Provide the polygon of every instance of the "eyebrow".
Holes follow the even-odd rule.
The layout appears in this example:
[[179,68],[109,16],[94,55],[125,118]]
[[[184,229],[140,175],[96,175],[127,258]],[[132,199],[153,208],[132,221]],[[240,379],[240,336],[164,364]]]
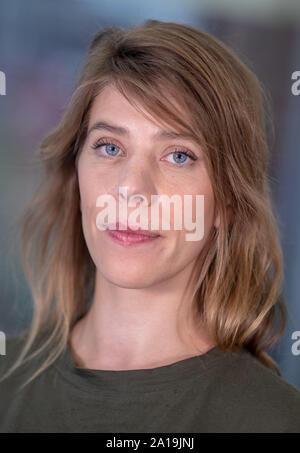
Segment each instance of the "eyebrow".
[[[125,136],[129,136],[130,134],[129,129],[122,127],[110,124],[104,121],[98,121],[91,126],[87,133],[87,137],[93,130],[106,130],[110,132]],[[152,139],[178,139],[178,138],[182,139],[189,140],[193,139],[192,135],[184,134],[171,131],[158,131],[152,135]]]

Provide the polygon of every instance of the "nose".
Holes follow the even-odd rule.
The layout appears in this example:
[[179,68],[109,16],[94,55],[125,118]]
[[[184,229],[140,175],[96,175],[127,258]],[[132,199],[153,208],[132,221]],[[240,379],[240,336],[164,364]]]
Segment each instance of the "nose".
[[[155,182],[153,173],[151,170],[151,166],[146,158],[142,157],[138,158],[133,156],[120,168],[120,172],[118,178],[118,185],[115,189],[115,196],[119,196],[123,199],[131,200],[134,202],[151,207],[151,196],[157,193],[155,186]],[[123,191],[119,189],[123,187]]]

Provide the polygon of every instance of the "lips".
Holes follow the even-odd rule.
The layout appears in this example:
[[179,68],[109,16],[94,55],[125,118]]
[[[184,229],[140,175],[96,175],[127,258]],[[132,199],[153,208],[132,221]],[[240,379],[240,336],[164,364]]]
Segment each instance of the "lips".
[[117,222],[116,223],[116,228],[114,228],[114,224],[109,224],[108,227],[109,230],[119,231],[122,233],[126,233],[131,235],[135,235],[151,237],[156,237],[161,236],[157,233],[153,232],[149,230],[142,229],[139,227],[136,229],[131,229],[129,226],[125,227],[125,225],[121,223]]

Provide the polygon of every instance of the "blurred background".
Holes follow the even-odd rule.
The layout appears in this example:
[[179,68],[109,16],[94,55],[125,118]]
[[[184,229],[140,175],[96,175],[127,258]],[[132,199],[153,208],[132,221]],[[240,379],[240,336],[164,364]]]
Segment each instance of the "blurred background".
[[91,39],[99,29],[109,26],[131,27],[143,23],[147,18],[189,24],[220,39],[232,48],[237,54],[255,73],[263,84],[271,103],[275,128],[275,139],[272,146],[271,180],[275,213],[278,221],[285,262],[284,295],[288,305],[288,323],[285,333],[276,346],[268,351],[279,365],[284,378],[300,390],[300,346],[292,348],[300,334],[300,210],[299,206],[300,186],[300,152],[298,143],[300,120],[300,87],[292,94],[292,74],[300,69],[300,2],[296,0],[168,0],[138,1],[134,0],[1,0],[0,13],[0,69],[6,76],[6,95],[0,95],[0,245],[0,329],[8,337],[17,335],[29,324],[32,314],[32,299],[17,257],[12,258],[14,224],[33,194],[38,181],[39,169],[37,162],[39,143],[58,123],[77,79]]

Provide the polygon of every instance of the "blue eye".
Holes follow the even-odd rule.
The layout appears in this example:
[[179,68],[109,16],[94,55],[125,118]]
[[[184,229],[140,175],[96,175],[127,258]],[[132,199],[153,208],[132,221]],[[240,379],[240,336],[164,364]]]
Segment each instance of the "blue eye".
[[102,147],[102,146],[106,145],[105,147],[105,151],[107,152],[109,156],[116,156],[117,154],[117,152],[110,148],[116,148],[119,150],[120,148],[116,145],[113,143],[111,143],[102,139],[98,141],[91,147],[95,150]]
[[[99,139],[92,147],[92,149],[97,150],[104,146],[105,146],[105,151],[106,155],[102,155],[101,157],[114,157],[118,155],[118,151],[120,150],[120,147],[111,141],[109,140],[103,139]],[[187,150],[174,149],[176,150],[169,154],[173,157],[175,156],[175,163],[179,165],[176,166],[184,166],[185,163],[188,159],[192,161],[196,161],[197,159],[196,157]],[[174,159],[173,161],[170,163],[174,163]],[[180,158],[177,156],[181,156]]]
[[[178,151],[180,150],[171,153],[171,154],[174,159],[175,156],[175,162],[179,164],[179,166],[181,166],[189,159],[191,159],[193,161],[197,160],[193,155],[186,151]],[[179,160],[178,156],[184,156],[182,157]]]

